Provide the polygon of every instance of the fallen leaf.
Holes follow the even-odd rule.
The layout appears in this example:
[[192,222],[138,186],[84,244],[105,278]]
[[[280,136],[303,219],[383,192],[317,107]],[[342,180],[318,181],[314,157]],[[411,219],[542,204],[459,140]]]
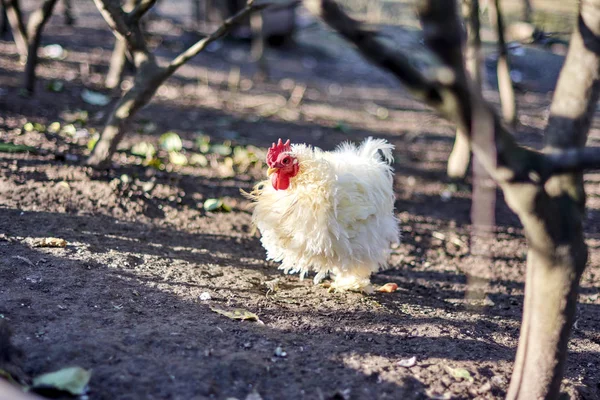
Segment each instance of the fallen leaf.
[[49,91],[57,93],[63,91],[64,87],[64,83],[62,81],[56,80],[51,80],[51,81],[47,83],[46,87]]
[[64,49],[61,45],[57,44],[50,44],[52,45],[47,45],[43,47],[43,52],[46,57],[52,59],[57,60],[61,60],[65,58],[66,57],[66,53]]
[[398,285],[395,283],[387,283],[377,289],[375,290],[379,292],[390,293],[394,292],[398,289]]
[[49,133],[57,133],[61,130],[61,126],[60,122],[55,121],[50,124],[47,129]]
[[223,199],[219,199],[211,198],[205,201],[203,205],[204,210],[208,212],[214,212],[218,211],[227,212],[231,212],[233,208],[229,205],[225,203]]
[[103,106],[107,105],[111,101],[110,97],[101,93],[88,90],[89,89],[84,89],[81,94],[82,99],[87,103],[92,105],[99,106]]
[[18,383],[13,377],[10,373],[2,369],[0,369],[0,377],[4,378],[4,379],[13,384],[18,385]]
[[188,161],[187,157],[183,154],[178,152],[172,151],[173,152],[169,152],[169,162],[175,165],[182,166],[187,165]]
[[428,389],[425,393],[428,397],[429,399],[436,400],[448,400],[452,399],[452,394],[448,392],[441,394],[432,389]]
[[287,357],[287,353],[283,350],[281,346],[277,346],[274,352],[274,354],[275,356],[283,358]]
[[416,365],[416,356],[414,356],[412,357],[407,359],[403,359],[398,362],[398,365],[402,367],[409,368],[415,365]]
[[144,141],[137,143],[133,145],[131,149],[131,153],[138,156],[147,158],[151,159],[156,153],[156,149],[151,143]]
[[178,134],[174,132],[168,132],[161,135],[159,140],[160,146],[165,150],[169,152],[178,152],[182,150],[183,146],[182,140]]
[[213,153],[218,154],[222,156],[227,156],[231,154],[232,150],[231,146],[229,146],[225,144],[220,144],[222,145],[215,145],[211,146],[210,151]]
[[94,148],[100,137],[99,134],[96,134],[90,138],[87,143],[87,146],[88,150],[92,151]]
[[22,256],[17,255],[12,257],[12,258],[17,259],[24,262],[30,266],[32,267],[36,266],[27,258]]
[[195,153],[190,158],[189,162],[193,165],[198,165],[204,167],[208,166],[208,159],[203,154],[199,154]]
[[262,398],[260,394],[254,389],[253,391],[246,396],[245,400],[262,400]]
[[202,301],[206,301],[211,300],[211,295],[207,292],[203,292],[199,297],[200,300]]
[[446,369],[450,375],[451,375],[456,379],[463,379],[473,383],[474,379],[471,375],[469,371],[463,368],[454,368],[447,366],[446,365]]
[[203,207],[205,211],[215,211],[221,207],[223,203],[222,199],[217,199],[212,198],[208,199],[204,202]]
[[91,372],[80,367],[69,367],[53,372],[41,375],[34,378],[32,388],[35,391],[52,389],[67,392],[73,395],[78,396],[85,394],[91,376]]
[[67,241],[60,238],[51,237],[47,238],[43,238],[35,241],[34,244],[37,247],[52,247],[54,248],[59,247],[63,248],[67,246]]
[[30,146],[11,144],[13,143],[8,143],[0,142],[0,152],[11,153],[35,152],[36,152],[36,148]]
[[231,319],[238,320],[243,320],[254,321],[259,323],[264,324],[257,315],[249,311],[240,308],[231,310],[227,310],[215,307],[209,308],[214,312],[225,316]]

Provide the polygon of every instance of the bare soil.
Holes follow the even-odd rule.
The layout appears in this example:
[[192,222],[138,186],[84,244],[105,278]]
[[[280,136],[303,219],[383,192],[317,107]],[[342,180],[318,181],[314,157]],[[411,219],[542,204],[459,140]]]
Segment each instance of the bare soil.
[[[375,283],[397,282],[399,291],[388,294],[328,293],[327,289],[282,273],[268,261],[251,224],[250,204],[239,194],[265,175],[258,168],[226,178],[216,167],[169,166],[164,172],[140,165],[142,160],[124,151],[115,156],[115,168],[98,172],[84,166],[87,140],[21,129],[27,121],[47,124],[68,119],[66,111],[87,110],[91,119],[86,128],[100,129],[110,107],[91,106],[80,99],[83,88],[101,91],[113,40],[92,4],[76,2],[78,25],[66,28],[58,15],[51,19],[43,43],[60,43],[68,52],[64,61],[42,60],[36,97],[21,97],[19,86],[22,68],[11,40],[0,41],[0,141],[36,146],[38,153],[0,153],[0,315],[14,331],[13,343],[22,351],[22,369],[28,377],[75,364],[93,370],[89,399],[244,399],[255,391],[264,399],[502,399],[506,392],[517,345],[523,301],[526,243],[519,223],[498,194],[495,213],[497,228],[473,246],[470,221],[471,184],[449,182],[444,172],[454,128],[408,97],[391,78],[372,69],[338,39],[315,27],[301,34],[299,47],[269,51],[273,77],[271,83],[253,83],[247,45],[225,41],[184,68],[161,89],[150,106],[140,113],[121,149],[143,140],[156,142],[161,133],[172,129],[191,142],[201,132],[218,141],[235,136],[235,143],[264,147],[280,136],[330,149],[343,140],[360,140],[369,135],[386,138],[396,145],[396,210],[401,222],[402,242],[390,259],[389,269],[372,277]],[[591,260],[584,274],[563,388],[572,399],[600,399],[600,174],[587,175],[589,215],[586,228]],[[521,91],[519,139],[539,148],[550,94]],[[160,56],[169,57],[192,38],[179,22],[167,19],[152,23],[155,42],[165,32]],[[264,323],[231,320],[211,311],[211,307],[246,309],[257,314]],[[223,197],[234,207],[231,213],[204,212],[202,202],[212,197]],[[69,242],[65,248],[36,248],[36,238],[59,237]],[[286,102],[297,83],[308,87],[299,107]],[[64,90],[56,94],[45,87],[53,80],[64,82]],[[589,141],[597,146],[600,131],[596,122]],[[416,366],[402,367],[398,361],[415,356]],[[407,46],[419,46],[412,34],[403,32]],[[279,278],[279,291],[271,292],[265,283]],[[466,368],[471,378],[454,377],[457,368]],[[149,120],[158,125],[154,133],[143,133]],[[232,86],[232,77],[240,67],[242,81]],[[489,88],[485,95],[496,103],[497,95]],[[164,14],[177,14],[164,4]],[[206,291],[212,299],[199,299]]]

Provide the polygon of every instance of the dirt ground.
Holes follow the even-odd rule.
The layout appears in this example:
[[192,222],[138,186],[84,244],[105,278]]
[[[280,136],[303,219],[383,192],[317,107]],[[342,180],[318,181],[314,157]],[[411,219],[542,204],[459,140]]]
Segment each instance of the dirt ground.
[[[399,291],[389,294],[328,293],[326,289],[281,273],[275,264],[265,261],[265,253],[251,227],[251,211],[238,189],[250,189],[266,172],[257,168],[225,178],[218,166],[169,166],[164,172],[140,165],[143,160],[124,151],[116,155],[114,169],[96,172],[82,165],[88,139],[22,129],[27,122],[66,122],[74,110],[88,110],[87,133],[100,128],[110,106],[93,106],[80,100],[83,88],[101,91],[113,40],[92,4],[75,2],[79,20],[75,27],[64,26],[60,15],[51,19],[43,43],[60,43],[68,52],[64,61],[42,60],[37,93],[33,98],[22,97],[19,88],[21,69],[13,42],[0,39],[0,141],[31,145],[41,150],[37,153],[0,153],[0,315],[14,331],[13,342],[23,353],[23,368],[28,377],[75,364],[92,370],[89,399],[447,399],[500,399],[505,395],[516,350],[523,300],[526,243],[519,223],[498,194],[495,234],[478,242],[477,251],[471,251],[470,183],[454,184],[445,177],[445,165],[452,143],[453,128],[412,99],[389,77],[368,66],[349,48],[317,27],[300,34],[298,48],[269,51],[273,77],[271,83],[251,83],[254,65],[248,61],[248,45],[224,41],[180,70],[139,115],[121,149],[143,140],[156,143],[159,135],[171,129],[191,144],[201,131],[217,142],[235,137],[234,143],[264,147],[280,136],[330,149],[340,142],[372,136],[386,138],[396,146],[396,210],[401,221],[402,243],[394,250],[388,269],[373,276],[374,283],[397,282]],[[576,323],[571,342],[563,389],[572,399],[600,399],[600,174],[587,175],[589,267],[583,276]],[[519,92],[521,141],[540,147],[550,94],[540,92]],[[165,34],[159,56],[168,58],[192,39],[175,20],[154,22],[152,31]],[[231,320],[211,311],[211,307],[246,309],[257,314],[264,323]],[[234,209],[228,213],[204,212],[203,200],[222,196]],[[36,248],[35,239],[56,236],[69,242],[65,248]],[[287,101],[297,84],[307,87],[302,103],[296,106]],[[59,94],[46,89],[54,79],[65,83]],[[597,145],[600,135],[596,121],[589,143]],[[271,292],[265,283],[279,278],[279,291]],[[403,368],[398,362],[416,356],[416,365]],[[418,40],[406,33],[405,46],[418,46]],[[238,67],[242,73],[239,85],[230,83]],[[456,377],[458,368],[467,369],[469,377]],[[152,133],[144,133],[149,121],[157,125]],[[485,95],[496,103],[498,98],[490,88]],[[165,5],[163,12],[171,16],[178,13]]]

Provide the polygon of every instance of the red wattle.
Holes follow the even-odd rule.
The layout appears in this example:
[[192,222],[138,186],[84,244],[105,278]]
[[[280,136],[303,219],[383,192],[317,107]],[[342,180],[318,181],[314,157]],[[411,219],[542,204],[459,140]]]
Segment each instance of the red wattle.
[[287,175],[280,172],[276,172],[271,175],[271,180],[273,187],[277,190],[285,190],[289,187],[290,183],[290,177]]

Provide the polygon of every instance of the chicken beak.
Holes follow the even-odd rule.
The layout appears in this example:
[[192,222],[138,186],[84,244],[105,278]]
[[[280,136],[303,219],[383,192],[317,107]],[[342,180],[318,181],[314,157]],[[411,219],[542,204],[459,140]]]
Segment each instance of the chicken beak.
[[267,173],[268,178],[270,176],[278,170],[278,168],[273,168],[269,167]]

